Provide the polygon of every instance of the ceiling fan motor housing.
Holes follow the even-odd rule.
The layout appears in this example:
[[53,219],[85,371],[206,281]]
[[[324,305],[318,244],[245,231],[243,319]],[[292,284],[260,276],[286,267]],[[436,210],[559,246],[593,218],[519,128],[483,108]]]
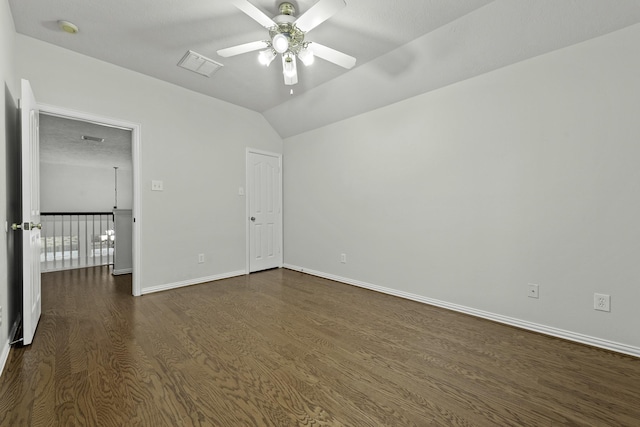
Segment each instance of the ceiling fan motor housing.
[[[285,14],[274,17],[274,21],[277,25],[269,29],[269,32],[272,42],[274,37],[280,34],[284,35],[287,39],[289,43],[288,51],[296,54],[305,47],[304,37],[305,33],[298,28],[295,24],[296,19],[293,15]],[[281,10],[282,10],[282,6],[290,3],[285,3],[281,4]]]
[[280,4],[279,9],[281,15],[288,15],[293,16],[295,13],[295,8],[292,3],[286,2],[284,2]]

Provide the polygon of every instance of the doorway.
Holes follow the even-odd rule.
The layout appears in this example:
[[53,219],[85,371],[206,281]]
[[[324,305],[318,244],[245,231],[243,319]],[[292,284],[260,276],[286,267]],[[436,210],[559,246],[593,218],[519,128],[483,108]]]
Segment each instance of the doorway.
[[246,157],[247,201],[247,273],[282,267],[283,263],[282,198],[282,155],[253,149],[247,149]]
[[131,226],[125,227],[125,213],[131,222],[132,204],[132,181],[131,130],[49,115],[42,113],[39,117],[40,212],[42,249],[40,257],[42,272],[47,272],[99,266],[111,266],[114,274],[121,274],[125,265],[131,273]]
[[[108,135],[115,135],[119,133],[128,135],[129,145],[127,150],[130,161],[130,170],[126,171],[121,164],[111,164],[115,160],[106,156],[104,150],[98,150],[94,153],[96,157],[89,160],[93,163],[99,163],[101,159],[109,163],[107,168],[111,178],[109,182],[111,186],[109,193],[105,196],[109,201],[106,206],[114,208],[114,212],[130,211],[131,219],[130,243],[128,243],[131,253],[130,269],[122,271],[132,272],[131,289],[132,295],[137,296],[141,295],[138,271],[139,261],[139,241],[140,235],[139,212],[140,201],[139,190],[140,129],[139,125],[123,121],[65,109],[57,107],[40,105],[40,112],[43,117],[51,120],[55,119],[91,126],[95,129],[113,129]],[[98,233],[83,232],[87,235],[98,236],[98,240],[107,240],[106,251],[103,243],[98,243],[98,248],[96,252],[95,243],[90,243],[93,251],[108,259],[110,248],[109,241],[112,231],[105,230]],[[100,135],[89,135],[81,141],[85,143],[100,143],[90,138],[103,139]],[[119,157],[122,162],[123,155],[122,148]],[[128,186],[128,194],[123,185]],[[70,257],[74,251],[69,250]],[[119,178],[121,186],[117,185]],[[74,148],[67,145],[67,149]],[[82,254],[76,254],[79,258]],[[125,202],[125,198],[130,200]],[[81,230],[79,234],[84,234]]]

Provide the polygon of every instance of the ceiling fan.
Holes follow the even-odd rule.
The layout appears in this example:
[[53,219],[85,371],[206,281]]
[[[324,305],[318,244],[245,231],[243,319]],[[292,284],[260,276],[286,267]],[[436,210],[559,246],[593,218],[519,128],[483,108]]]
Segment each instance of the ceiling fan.
[[294,85],[298,82],[297,69],[297,59],[307,66],[312,64],[316,56],[350,70],[357,63],[355,58],[331,48],[305,39],[305,34],[325,21],[346,5],[345,0],[320,0],[301,16],[295,17],[295,7],[290,2],[282,2],[279,6],[279,15],[272,19],[247,0],[233,0],[234,5],[269,31],[269,39],[247,43],[216,51],[221,57],[230,57],[254,51],[260,50],[258,57],[259,61],[262,65],[269,66],[277,56],[281,55],[285,85]]

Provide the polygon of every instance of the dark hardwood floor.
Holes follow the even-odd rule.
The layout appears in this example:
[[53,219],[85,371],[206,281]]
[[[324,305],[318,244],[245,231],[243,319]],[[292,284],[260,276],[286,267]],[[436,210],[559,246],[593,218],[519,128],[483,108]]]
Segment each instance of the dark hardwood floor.
[[557,339],[291,271],[276,270],[134,298],[130,296],[130,276],[112,277],[105,267],[43,274],[43,312],[33,345],[12,350],[0,382],[0,426],[203,426],[422,426],[435,425],[478,426],[550,426],[555,425],[640,426],[640,360]]

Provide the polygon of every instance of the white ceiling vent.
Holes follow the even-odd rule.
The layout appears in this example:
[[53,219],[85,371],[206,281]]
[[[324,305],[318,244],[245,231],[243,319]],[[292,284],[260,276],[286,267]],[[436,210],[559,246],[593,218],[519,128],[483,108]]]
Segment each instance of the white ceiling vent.
[[103,141],[104,143],[104,138],[96,137],[92,136],[82,135],[81,138],[83,140],[98,142],[102,143]]
[[222,67],[223,65],[199,54],[190,50],[183,56],[183,57],[178,64],[178,66],[205,76],[209,77]]

